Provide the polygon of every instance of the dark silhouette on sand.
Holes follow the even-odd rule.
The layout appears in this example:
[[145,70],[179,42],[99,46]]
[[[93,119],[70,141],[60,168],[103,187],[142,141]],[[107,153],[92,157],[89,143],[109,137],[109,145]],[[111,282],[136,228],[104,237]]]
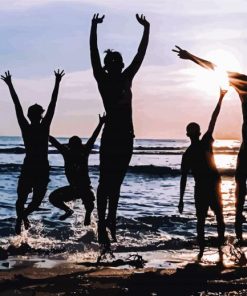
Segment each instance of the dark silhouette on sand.
[[[236,202],[236,208],[235,227],[236,237],[242,242],[242,225],[246,220],[243,214],[244,205],[246,193],[247,167],[247,76],[243,74],[235,72],[227,71],[230,86],[233,86],[239,95],[242,107],[243,120],[242,129],[242,141],[237,160],[236,173],[235,172],[236,188],[235,194]],[[177,46],[176,47],[177,49],[172,50],[176,52],[181,59],[188,59],[192,61],[205,68],[214,70],[218,66],[211,62],[200,58]]]
[[[30,227],[28,216],[39,207],[45,195],[49,179],[48,145],[48,141],[50,126],[55,110],[58,94],[60,82],[64,75],[64,71],[59,71],[55,72],[55,86],[52,95],[50,104],[44,117],[42,117],[44,110],[42,106],[35,104],[29,107],[27,116],[30,121],[30,124],[24,115],[23,110],[18,97],[13,86],[11,76],[9,71],[0,77],[8,85],[11,96],[14,103],[18,122],[21,130],[26,152],[26,154],[19,179],[17,191],[18,196],[16,204],[16,209],[17,217],[15,230],[17,234],[21,233],[22,220],[26,229]],[[30,192],[33,192],[32,200],[25,209],[25,204]]]
[[200,251],[198,255],[199,261],[203,255],[205,244],[204,232],[205,222],[209,206],[213,210],[216,216],[217,223],[218,241],[219,250],[224,241],[224,236],[225,226],[224,222],[220,187],[221,179],[215,164],[213,152],[213,148],[212,148],[214,140],[212,136],[216,122],[218,116],[221,108],[222,101],[226,91],[221,90],[218,103],[212,115],[207,132],[206,132],[200,140],[200,127],[197,123],[192,122],[186,127],[187,135],[191,139],[191,144],[183,155],[181,167],[180,199],[178,207],[181,214],[184,206],[183,198],[186,186],[187,176],[190,171],[195,179],[195,190],[194,194],[197,220],[197,232]]
[[99,122],[95,130],[92,135],[89,139],[86,144],[82,144],[81,140],[78,136],[74,136],[70,138],[68,144],[62,144],[53,137],[51,135],[49,138],[50,143],[57,148],[62,155],[64,159],[65,165],[65,172],[69,185],[59,188],[51,193],[49,197],[50,202],[55,206],[65,211],[65,213],[60,218],[60,220],[64,220],[73,214],[73,210],[68,207],[65,203],[66,202],[78,199],[81,199],[86,211],[84,222],[85,227],[91,223],[91,214],[94,208],[94,202],[95,198],[91,183],[89,176],[88,161],[89,156],[96,140],[105,121],[105,116],[99,116]]
[[[104,65],[102,68],[97,43],[97,25],[103,22],[104,16],[100,17],[96,13],[92,20],[90,40],[91,59],[94,76],[98,84],[98,88],[101,95],[107,116],[107,119],[102,134],[100,152],[100,176],[97,194],[98,222],[98,240],[100,244],[110,244],[106,229],[106,227],[110,230],[112,239],[116,241],[116,217],[121,185],[125,176],[132,155],[134,132],[132,118],[132,91],[131,93],[132,80],[139,69],[145,56],[149,38],[149,29],[150,25],[143,15],[136,15],[137,20],[144,28],[143,36],[136,55],[130,65],[123,71],[124,65],[122,57],[119,52],[111,50],[107,50],[104,60]],[[108,215],[106,219],[106,211],[108,205]]]

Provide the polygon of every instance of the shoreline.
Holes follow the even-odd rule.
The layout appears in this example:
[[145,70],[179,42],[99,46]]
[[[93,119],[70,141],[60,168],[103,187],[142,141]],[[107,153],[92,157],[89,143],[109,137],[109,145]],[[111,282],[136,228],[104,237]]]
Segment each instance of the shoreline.
[[[195,252],[188,250],[184,250],[171,256],[171,252],[159,251],[145,252],[138,254],[147,262],[143,268],[136,268],[130,265],[129,253],[116,253],[115,258],[104,260],[97,267],[95,258],[90,260],[88,259],[80,260],[80,254],[74,257],[73,262],[71,259],[63,259],[62,256],[58,259],[47,256],[28,255],[22,256],[10,256],[7,260],[1,261],[0,278],[0,295],[47,295],[51,296],[60,295],[172,295],[220,295],[217,293],[233,293],[231,295],[246,295],[247,291],[247,266],[241,266],[232,262],[226,266],[218,263],[217,252],[216,248],[208,248],[205,253],[204,259],[201,263],[195,262]],[[209,294],[199,294],[204,292]],[[189,258],[186,262],[185,258]]]
[[[107,267],[86,267],[80,263],[60,262],[51,267],[34,267],[34,261],[28,263],[24,261],[19,266],[9,271],[0,270],[0,283],[1,295],[48,295],[52,296],[59,295],[170,295],[194,295],[220,295],[217,293],[235,293],[229,295],[246,295],[247,287],[247,267],[232,266],[225,268],[218,264],[204,266],[197,263],[189,263],[181,268],[137,268],[123,267],[119,268]],[[210,292],[210,294],[195,294],[193,293],[203,293]]]

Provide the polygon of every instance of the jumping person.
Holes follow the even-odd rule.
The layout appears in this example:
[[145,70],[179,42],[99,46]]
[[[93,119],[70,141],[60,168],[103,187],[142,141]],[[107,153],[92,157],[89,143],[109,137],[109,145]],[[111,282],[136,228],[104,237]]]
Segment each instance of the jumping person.
[[[242,215],[243,211],[246,193],[247,167],[247,76],[241,73],[226,71],[229,79],[229,84],[234,87],[237,92],[238,92],[242,107],[243,122],[242,127],[242,141],[238,155],[235,176],[236,183],[235,198],[236,203],[235,230],[237,239],[241,241],[242,239],[242,225],[246,218]],[[188,59],[207,69],[211,69],[214,70],[217,66],[211,62],[200,58],[177,46],[175,47],[177,48],[172,50],[176,52],[181,59]]]
[[[49,179],[48,145],[48,141],[50,126],[55,110],[58,94],[60,82],[64,75],[64,71],[59,71],[55,72],[55,86],[52,95],[50,104],[44,117],[42,117],[44,110],[41,105],[35,104],[29,107],[27,115],[29,122],[24,115],[23,110],[18,97],[13,86],[11,76],[9,72],[5,72],[5,77],[3,74],[1,78],[8,85],[11,96],[14,103],[18,122],[22,133],[26,154],[19,178],[17,192],[18,195],[16,205],[16,210],[17,216],[15,230],[17,235],[21,233],[22,220],[26,229],[30,227],[28,216],[39,207],[45,195]],[[25,210],[25,205],[30,192],[33,192],[32,200]]]
[[94,203],[95,197],[92,188],[88,170],[88,159],[95,142],[105,121],[105,116],[99,116],[99,121],[98,125],[92,135],[89,139],[86,144],[82,144],[81,140],[78,136],[74,136],[70,138],[68,144],[60,144],[54,137],[50,136],[49,140],[52,145],[57,148],[62,155],[64,159],[65,165],[65,172],[69,185],[60,188],[52,192],[49,197],[50,202],[55,206],[65,211],[65,213],[60,218],[60,220],[64,220],[73,214],[73,210],[68,207],[65,203],[66,202],[78,199],[81,199],[86,211],[84,222],[85,226],[89,225],[91,221],[91,214],[94,208]]
[[225,226],[223,216],[221,194],[220,187],[221,179],[215,164],[212,146],[214,141],[212,136],[216,122],[218,116],[221,108],[222,101],[226,91],[221,90],[218,103],[214,111],[207,131],[200,140],[200,127],[197,123],[193,122],[187,125],[186,132],[191,141],[191,145],[187,149],[183,155],[181,166],[180,198],[178,208],[180,213],[183,212],[184,205],[183,198],[186,186],[187,176],[190,170],[195,180],[195,190],[194,194],[197,220],[197,234],[200,251],[198,255],[199,260],[203,255],[205,244],[204,233],[205,221],[209,207],[213,210],[216,216],[218,236],[218,242],[219,250],[224,241],[224,236]]
[[[149,38],[149,29],[150,25],[143,15],[136,15],[137,20],[144,28],[143,36],[136,55],[130,65],[123,71],[124,65],[122,56],[118,51],[107,50],[104,60],[104,65],[102,68],[97,43],[97,25],[103,22],[104,16],[100,17],[96,13],[92,20],[90,39],[91,60],[93,69],[93,73],[98,85],[98,88],[102,98],[107,117],[101,140],[100,155],[100,176],[97,194],[98,224],[98,240],[100,244],[110,244],[106,229],[106,227],[110,230],[112,238],[116,241],[116,217],[121,185],[125,176],[133,151],[133,144],[134,132],[132,118],[132,91],[131,93],[132,80],[139,69],[145,56]],[[108,214],[106,219],[106,211],[108,205]]]

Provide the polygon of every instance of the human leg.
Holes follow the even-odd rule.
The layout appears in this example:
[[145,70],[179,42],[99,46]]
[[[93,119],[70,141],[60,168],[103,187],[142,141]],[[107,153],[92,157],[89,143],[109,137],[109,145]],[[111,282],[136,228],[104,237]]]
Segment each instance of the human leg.
[[26,229],[30,228],[29,227],[29,223],[28,219],[24,216],[25,206],[29,193],[32,191],[27,179],[21,173],[21,175],[18,182],[17,192],[16,211],[17,216],[15,230],[16,234],[20,234],[21,232],[21,228],[22,222],[24,219],[24,224]]
[[97,190],[97,202],[98,224],[98,243],[103,244],[109,245],[110,243],[107,233],[106,228],[106,212],[108,200],[108,194],[109,186],[111,186],[110,180],[111,164],[112,139],[105,136],[104,131],[103,131],[100,148],[100,171],[99,184]]
[[121,186],[126,174],[132,154],[133,148],[133,138],[124,141],[118,142],[115,153],[113,155],[113,162],[111,178],[111,187],[109,193],[109,209],[106,223],[111,233],[113,240],[116,241],[116,225],[117,211],[120,193]]
[[200,250],[198,255],[198,259],[199,261],[202,257],[204,252],[205,246],[205,238],[204,233],[205,223],[206,215],[199,215],[197,218],[197,238],[199,246],[199,250]]
[[235,178],[236,179],[235,200],[236,211],[235,220],[235,227],[236,237],[241,240],[242,240],[242,224],[244,220],[243,213],[242,215],[244,206],[246,191],[246,176],[243,175],[238,173]]
[[82,201],[84,205],[86,211],[85,215],[84,224],[86,226],[90,225],[91,221],[91,214],[94,208],[94,203],[95,197],[94,190],[93,192],[92,188],[88,188],[84,194],[83,195]]
[[30,214],[38,209],[42,202],[46,193],[47,188],[45,187],[47,186],[43,187],[38,186],[33,188],[33,193],[32,200],[29,204],[27,208],[25,209],[24,213],[24,217],[28,217]]
[[109,196],[109,208],[107,217],[106,222],[106,227],[110,230],[111,236],[114,241],[117,241],[116,236],[116,223],[117,213],[118,203],[120,195],[120,187],[117,191],[116,189],[115,192],[111,192]]
[[100,244],[109,244],[109,240],[106,229],[106,220],[105,220],[107,204],[107,199],[108,195],[106,189],[105,189],[103,184],[100,181],[97,191],[97,202],[98,222],[98,240]]
[[195,205],[196,209],[197,225],[197,238],[200,250],[198,256],[199,261],[202,257],[204,252],[205,246],[205,222],[208,210],[209,204],[207,190],[207,188],[204,183],[203,185],[197,186],[196,184],[195,189]]
[[52,192],[49,197],[49,200],[53,206],[54,206],[65,211],[65,214],[59,217],[60,220],[64,220],[73,214],[73,210],[64,203],[72,200],[75,199],[75,195],[71,187],[72,186],[65,186],[60,188],[59,188]]
[[211,208],[214,212],[216,216],[217,225],[218,241],[218,247],[220,248],[224,243],[225,239],[224,234],[225,236],[225,226],[223,214],[223,208],[221,190],[221,180],[220,178],[217,180],[213,181],[211,185],[209,186],[211,189],[209,193],[210,197],[210,206]]

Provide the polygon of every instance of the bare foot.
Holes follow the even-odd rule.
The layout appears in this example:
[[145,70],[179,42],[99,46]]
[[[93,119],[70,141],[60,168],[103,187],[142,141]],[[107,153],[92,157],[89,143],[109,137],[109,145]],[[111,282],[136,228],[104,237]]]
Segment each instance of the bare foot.
[[199,254],[197,256],[197,261],[201,261],[201,260],[203,256],[204,250],[200,250]]
[[29,219],[27,217],[23,219],[25,229],[28,230],[31,226]]
[[66,211],[65,214],[61,215],[59,218],[59,220],[63,221],[64,220],[71,216],[74,212],[74,211],[70,209]]

